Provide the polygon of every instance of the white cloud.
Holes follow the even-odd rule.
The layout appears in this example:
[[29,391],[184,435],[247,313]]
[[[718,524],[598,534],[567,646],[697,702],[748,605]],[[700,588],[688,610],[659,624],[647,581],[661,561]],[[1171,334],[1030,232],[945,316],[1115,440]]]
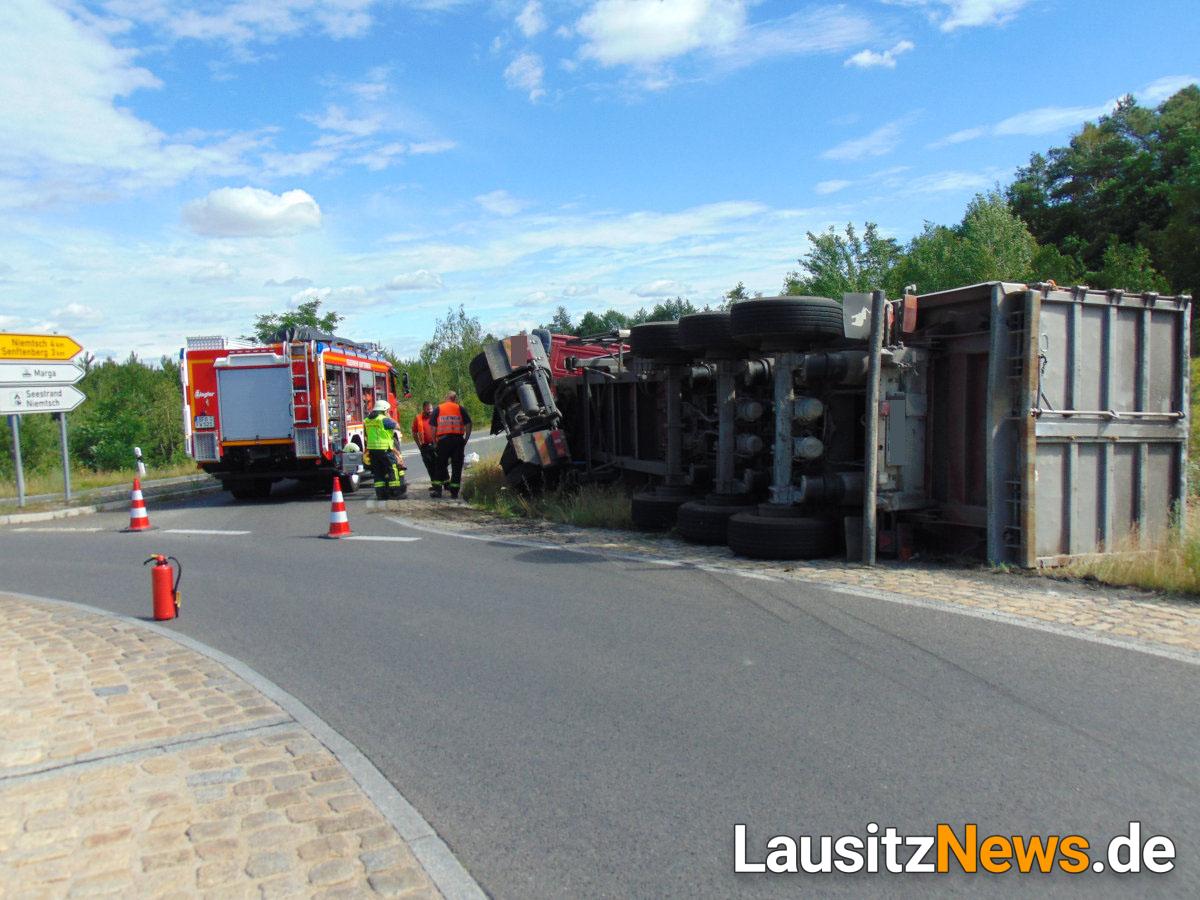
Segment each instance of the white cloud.
[[897,57],[914,49],[915,45],[911,41],[902,40],[888,49],[881,52],[865,49],[844,60],[844,65],[849,67],[868,68],[880,67],[889,68],[895,68]]
[[322,114],[314,115],[306,115],[302,117],[323,130],[359,137],[364,137],[374,134],[382,128],[382,117],[378,115],[372,115],[357,117],[349,115],[343,107],[331,103]]
[[312,280],[301,276],[294,276],[284,280],[280,280],[273,278],[268,279],[263,283],[263,287],[286,287],[303,288],[312,286]]
[[505,83],[511,88],[527,91],[530,101],[536,101],[546,94],[543,84],[544,69],[540,56],[535,53],[526,51],[520,54],[511,61],[504,71]]
[[104,30],[80,18],[73,18],[64,6],[44,0],[6,0],[0,4],[0,97],[4,97],[0,128],[0,170],[10,177],[0,205],[24,205],[64,200],[72,202],[150,184],[173,184],[196,172],[230,175],[245,171],[242,156],[263,142],[263,134],[230,135],[203,145],[172,139],[128,110],[123,100],[136,92],[162,86],[151,72],[134,64],[133,52],[115,48]]
[[1200,77],[1193,75],[1164,76],[1152,82],[1135,95],[1136,99],[1143,105],[1152,106],[1158,105],[1183,88],[1200,83]]
[[99,310],[81,303],[71,302],[62,307],[55,309],[52,314],[61,319],[67,319],[74,323],[90,323],[100,321],[104,316]]
[[681,284],[673,279],[656,279],[634,288],[632,292],[635,296],[646,298],[673,297],[692,292],[690,286]]
[[434,140],[430,141],[411,143],[408,148],[408,152],[412,155],[425,155],[442,153],[453,149],[457,147],[457,143],[452,140]]
[[528,206],[526,202],[512,196],[505,190],[501,189],[477,196],[473,199],[482,207],[490,212],[506,217],[514,215]]
[[578,22],[575,29],[586,39],[581,53],[605,66],[625,64],[647,65],[661,62],[699,48],[728,45],[741,34],[745,25],[746,11],[744,0],[658,0],[654,2],[639,0],[597,0]]
[[994,171],[984,173],[956,171],[944,171],[930,174],[913,179],[907,185],[905,193],[920,196],[932,193],[949,192],[982,191],[994,184],[999,173]]
[[158,28],[171,37],[242,45],[256,42],[272,43],[284,38],[295,37],[309,31],[320,31],[335,39],[360,37],[369,31],[372,24],[371,8],[377,0],[243,0],[222,4],[198,4],[190,0],[107,0],[105,7],[111,14]]
[[594,285],[569,285],[564,287],[561,293],[564,298],[572,298],[588,296],[593,296],[598,292],[598,288]]
[[187,204],[183,211],[184,222],[195,232],[203,235],[229,237],[290,235],[317,228],[321,222],[321,212],[315,200],[305,191],[296,189],[277,195],[265,190],[246,186],[239,188],[222,188],[213,191],[203,198]]
[[381,290],[390,291],[411,291],[430,290],[440,288],[444,285],[441,278],[437,273],[423,269],[395,276],[381,286]]
[[946,33],[960,28],[1001,25],[1011,21],[1031,0],[883,0],[896,5],[919,7],[927,9],[930,18]]
[[531,38],[544,31],[547,26],[547,22],[542,10],[540,0],[529,0],[515,19],[518,27],[527,38]]
[[977,127],[960,130],[926,146],[931,149],[939,149],[943,147],[974,140],[982,136],[987,133],[987,128]]
[[815,185],[814,190],[818,195],[829,195],[840,191],[852,185],[853,181],[833,179],[819,182]]
[[826,159],[844,161],[854,161],[885,155],[893,150],[899,141],[902,128],[908,119],[900,119],[885,124],[866,135],[843,142],[823,152],[821,156]]
[[237,268],[224,260],[202,265],[196,268],[189,277],[190,282],[201,284],[228,282],[237,277],[239,273]]

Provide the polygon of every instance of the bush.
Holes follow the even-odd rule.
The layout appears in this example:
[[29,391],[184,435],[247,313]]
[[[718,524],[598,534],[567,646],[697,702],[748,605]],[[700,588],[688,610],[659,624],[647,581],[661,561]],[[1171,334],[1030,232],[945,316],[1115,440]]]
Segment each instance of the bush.
[[629,498],[623,490],[617,487],[591,485],[581,486],[563,486],[556,489],[527,495],[516,492],[507,487],[498,459],[487,459],[473,466],[464,481],[462,497],[473,506],[502,516],[540,519],[583,527],[594,527],[628,529],[632,527]]

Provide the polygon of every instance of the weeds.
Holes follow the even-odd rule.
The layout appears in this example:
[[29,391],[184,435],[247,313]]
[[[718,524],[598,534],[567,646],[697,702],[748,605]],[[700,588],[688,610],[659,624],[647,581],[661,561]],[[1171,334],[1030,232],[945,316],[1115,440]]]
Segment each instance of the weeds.
[[[86,468],[73,470],[71,474],[72,490],[76,492],[118,484],[131,483],[136,472],[132,469],[103,471],[97,472]],[[60,493],[63,488],[61,468],[51,471],[27,473],[25,478],[27,495]],[[165,466],[148,468],[146,480],[197,474],[199,471],[195,463],[190,461]],[[0,502],[16,500],[15,481],[9,480],[0,485]]]
[[1175,528],[1166,536],[1152,545],[1132,536],[1112,554],[1086,558],[1067,567],[1066,574],[1093,579],[1102,583],[1119,586],[1132,586],[1171,593],[1200,595],[1200,502],[1193,501],[1189,506],[1184,529]]
[[526,496],[508,488],[498,460],[489,458],[473,466],[463,484],[463,498],[474,507],[507,517],[539,519],[584,527],[628,529],[632,527],[629,498],[620,488],[591,485],[580,487],[565,487]]

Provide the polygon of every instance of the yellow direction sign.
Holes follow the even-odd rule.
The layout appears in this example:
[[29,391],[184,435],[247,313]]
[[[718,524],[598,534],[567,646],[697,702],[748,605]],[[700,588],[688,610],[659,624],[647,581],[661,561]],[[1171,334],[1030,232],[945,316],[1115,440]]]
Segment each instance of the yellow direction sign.
[[0,359],[63,361],[69,360],[83,349],[73,338],[61,335],[47,335],[0,333]]

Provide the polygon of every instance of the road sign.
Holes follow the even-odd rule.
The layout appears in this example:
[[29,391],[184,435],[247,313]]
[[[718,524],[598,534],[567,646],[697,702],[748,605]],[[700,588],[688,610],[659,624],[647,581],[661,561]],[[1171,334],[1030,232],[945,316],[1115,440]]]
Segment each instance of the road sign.
[[26,385],[41,384],[45,385],[68,384],[75,384],[82,378],[84,373],[82,369],[70,363],[51,362],[47,363],[37,362],[0,362],[0,385]]
[[0,387],[0,414],[62,413],[71,411],[80,405],[87,397],[75,388],[67,385],[20,385]]
[[0,333],[0,360],[31,360],[68,361],[83,349],[73,338],[62,335],[48,335]]

